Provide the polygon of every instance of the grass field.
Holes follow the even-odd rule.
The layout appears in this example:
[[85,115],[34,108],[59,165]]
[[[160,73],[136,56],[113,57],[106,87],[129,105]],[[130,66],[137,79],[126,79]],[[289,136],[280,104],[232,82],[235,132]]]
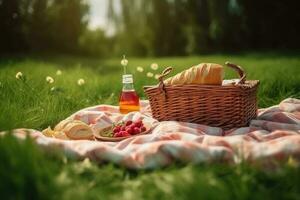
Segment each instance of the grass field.
[[[281,169],[269,171],[247,166],[243,164],[236,166],[211,165],[191,166],[183,166],[179,164],[169,168],[156,171],[138,172],[130,171],[111,165],[98,166],[87,161],[81,162],[74,162],[57,153],[49,155],[37,150],[30,140],[20,143],[8,135],[0,139],[0,194],[3,199],[148,199],[201,199],[300,199],[300,171],[293,161],[283,165]],[[77,110],[87,106],[99,104],[117,104],[119,94],[121,87],[121,77],[122,69],[119,59],[104,60],[65,56],[21,56],[0,59],[0,130],[7,130],[22,127],[41,130],[50,125],[54,125]],[[129,71],[134,74],[135,86],[141,97],[145,98],[142,89],[142,85],[149,85],[157,83],[156,79],[145,76],[147,72],[158,73],[166,66],[173,66],[176,73],[185,68],[201,62],[210,62],[223,63],[228,60],[244,67],[249,79],[259,79],[261,83],[259,93],[259,107],[267,107],[278,103],[283,99],[289,97],[300,98],[300,58],[298,53],[290,54],[268,53],[249,53],[237,55],[211,55],[195,57],[157,58],[129,58]],[[21,70],[27,81],[17,80],[15,76]],[[230,70],[226,70],[226,78],[232,78],[237,76]],[[151,63],[156,63],[160,66],[156,72],[150,68]],[[54,83],[50,84],[45,81],[46,76],[54,77]],[[80,86],[76,83],[79,78],[85,79],[85,84]],[[144,67],[144,72],[136,72],[136,66]],[[57,70],[61,70],[62,75],[56,75]]]

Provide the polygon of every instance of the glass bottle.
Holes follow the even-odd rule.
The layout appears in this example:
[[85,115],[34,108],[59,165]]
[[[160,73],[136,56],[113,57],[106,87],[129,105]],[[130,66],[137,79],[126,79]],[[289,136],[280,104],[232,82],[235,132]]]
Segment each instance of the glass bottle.
[[122,78],[123,80],[122,79],[123,86],[122,91],[120,95],[119,102],[119,107],[120,111],[122,114],[126,114],[133,111],[139,111],[140,109],[139,101],[139,97],[136,92],[134,88],[133,82],[133,78],[132,74],[124,74]]

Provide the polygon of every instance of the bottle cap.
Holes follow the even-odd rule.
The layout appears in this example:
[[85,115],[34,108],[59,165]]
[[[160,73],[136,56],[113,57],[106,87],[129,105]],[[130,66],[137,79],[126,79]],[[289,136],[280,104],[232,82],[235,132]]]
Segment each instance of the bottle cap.
[[126,74],[122,76],[123,78],[123,83],[133,83],[133,78],[132,74]]

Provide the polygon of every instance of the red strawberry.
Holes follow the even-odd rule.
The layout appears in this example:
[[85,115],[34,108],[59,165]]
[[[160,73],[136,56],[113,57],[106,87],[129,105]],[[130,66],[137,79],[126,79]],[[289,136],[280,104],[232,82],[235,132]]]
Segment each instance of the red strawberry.
[[131,135],[126,131],[122,131],[120,132],[122,136],[123,137],[127,137]]
[[134,128],[130,126],[126,128],[126,130],[129,134],[133,134],[134,130]]
[[133,135],[139,134],[141,131],[141,129],[137,127],[136,126],[133,130]]
[[115,132],[114,137],[122,137],[122,131],[116,133]]
[[146,127],[142,126],[141,128],[141,132],[142,132],[146,131]]
[[139,120],[134,123],[136,127],[141,127],[143,124],[144,123],[140,120]]
[[132,124],[133,122],[130,120],[129,119],[126,123],[126,126],[128,126]]
[[120,131],[120,127],[116,126],[118,127],[113,128],[113,132],[116,133]]
[[127,126],[122,126],[120,129],[120,131],[125,131],[126,127]]
[[126,128],[128,128],[132,129],[132,132],[135,127],[136,127],[134,123],[130,125]]

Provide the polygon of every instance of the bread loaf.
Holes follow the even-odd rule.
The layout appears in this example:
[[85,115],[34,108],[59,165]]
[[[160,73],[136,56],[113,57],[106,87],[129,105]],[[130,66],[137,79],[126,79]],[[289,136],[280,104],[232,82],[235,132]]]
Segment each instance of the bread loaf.
[[93,132],[90,126],[89,126],[83,122],[78,120],[72,120],[68,119],[62,121],[58,124],[55,127],[53,131],[49,126],[47,129],[43,130],[43,134],[48,137],[53,137],[61,139],[72,139],[76,140],[83,139],[94,139]]
[[65,140],[67,140],[71,139],[67,137],[63,131],[55,131],[50,128],[52,127],[49,127],[42,131],[43,134],[48,137],[52,137]]
[[179,73],[174,76],[169,78],[164,81],[165,85],[177,85],[194,84],[198,84],[217,85],[221,85],[223,80],[224,74],[224,70],[222,65],[211,63],[202,63],[200,64],[192,67]]
[[[66,135],[68,138],[76,140],[83,139],[93,139],[93,133],[91,129],[88,125],[81,121],[77,120],[71,120],[73,121],[68,121],[68,122],[63,124],[61,131],[63,131]],[[54,128],[57,129],[57,127]]]

